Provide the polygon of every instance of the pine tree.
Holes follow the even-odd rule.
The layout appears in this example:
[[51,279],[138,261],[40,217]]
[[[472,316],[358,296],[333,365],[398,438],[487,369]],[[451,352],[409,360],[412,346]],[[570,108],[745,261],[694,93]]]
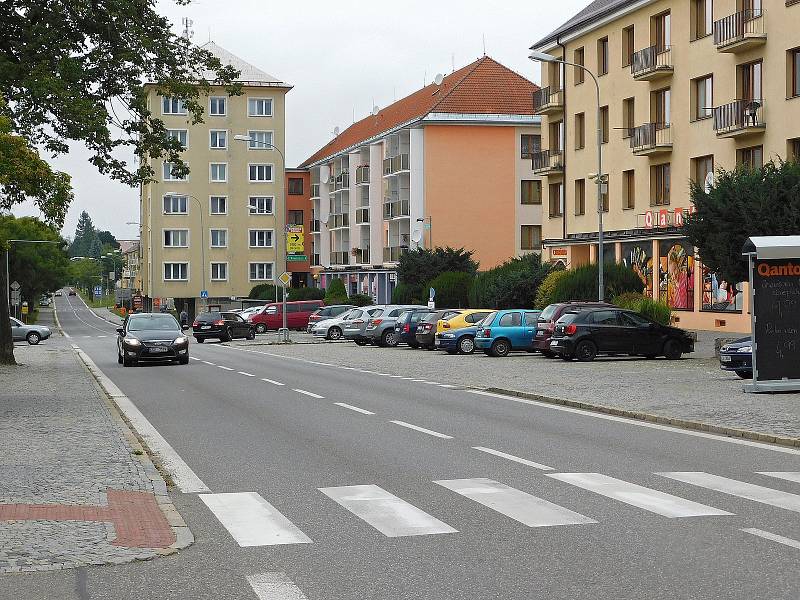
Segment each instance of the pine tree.
[[93,242],[98,236],[90,216],[86,211],[81,211],[76,229],[74,239],[69,252],[71,256],[88,256],[92,248]]

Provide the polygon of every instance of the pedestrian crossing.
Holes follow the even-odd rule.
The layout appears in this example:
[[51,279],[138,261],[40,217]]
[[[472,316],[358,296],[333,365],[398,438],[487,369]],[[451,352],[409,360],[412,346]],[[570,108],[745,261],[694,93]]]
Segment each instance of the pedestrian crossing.
[[[435,515],[377,485],[363,484],[317,488],[322,495],[345,510],[325,509],[325,514],[347,526],[354,526],[353,516],[389,538],[396,538],[460,533],[450,522],[457,510],[445,515]],[[600,522],[590,514],[582,514],[574,510],[576,504],[585,500],[585,495],[577,494],[570,508],[489,478],[435,480],[430,483],[453,492],[454,502],[472,503],[530,528],[594,525]],[[200,498],[236,542],[242,547],[305,544],[313,543],[310,537],[258,493],[254,492],[200,493]],[[546,473],[546,477],[566,485],[565,490],[578,489],[591,492],[612,501],[612,505],[625,504],[670,519],[717,517],[733,517],[734,513],[662,491],[599,473]],[[703,472],[662,472],[655,475],[756,503],[800,513],[800,495]],[[743,532],[781,541],[785,546],[796,547],[800,542],[754,528],[740,528]],[[773,478],[796,482],[795,472],[767,472]]]

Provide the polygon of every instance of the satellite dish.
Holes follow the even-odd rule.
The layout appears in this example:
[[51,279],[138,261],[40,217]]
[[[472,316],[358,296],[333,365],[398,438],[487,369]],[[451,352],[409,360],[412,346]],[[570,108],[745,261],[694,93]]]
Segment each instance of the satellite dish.
[[435,85],[439,86],[443,83],[444,75],[440,73],[435,76],[435,77],[434,81]]
[[714,184],[714,176],[713,172],[709,172],[706,176],[704,182],[704,189],[705,193],[709,193]]
[[411,235],[411,240],[417,244],[418,244],[422,241],[423,235],[421,230],[419,229],[414,229],[414,230]]
[[334,220],[332,215],[329,214],[327,218],[325,219],[324,223],[328,228],[330,225],[333,221]]
[[320,171],[321,177],[321,182],[325,184],[329,183],[330,179],[330,168],[326,166],[322,166]]
[[380,111],[380,110],[379,106],[375,105],[372,110],[372,113],[370,113],[374,116],[377,116]]
[[336,126],[333,131],[334,137],[337,137],[340,133],[340,128],[337,126]]

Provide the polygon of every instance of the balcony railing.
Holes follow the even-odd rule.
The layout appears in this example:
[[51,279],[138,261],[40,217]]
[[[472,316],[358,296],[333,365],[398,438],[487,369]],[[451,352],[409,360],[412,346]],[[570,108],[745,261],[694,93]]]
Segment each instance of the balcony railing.
[[355,264],[370,264],[370,253],[369,248],[354,248],[352,251],[352,256],[353,254]]
[[714,129],[719,137],[730,137],[763,131],[767,127],[764,118],[764,99],[749,100],[745,99],[740,99],[725,105],[713,108],[713,117]]
[[368,224],[370,219],[369,214],[369,207],[364,207],[360,208],[356,208],[355,219],[356,224]]
[[343,189],[350,188],[349,179],[349,172],[343,172],[336,176],[334,183],[334,190],[337,191]]
[[320,184],[318,183],[315,183],[311,184],[311,197],[314,198],[319,198],[320,196]]
[[364,165],[356,167],[356,184],[369,184],[370,174],[369,165]]
[[545,150],[532,153],[532,170],[536,173],[544,174],[557,172],[563,170],[563,151],[558,151]]
[[673,71],[670,46],[655,45],[634,53],[631,57],[631,73],[634,78],[638,80],[648,80],[671,74]]
[[563,108],[563,88],[556,88],[551,86],[540,89],[533,93],[533,108],[535,114],[547,114]]
[[407,248],[399,247],[384,247],[383,250],[383,262],[398,262],[402,253],[407,250]]
[[646,124],[633,128],[628,131],[630,146],[634,154],[649,154],[664,151],[669,151],[672,147],[671,130],[669,122],[665,124],[659,123],[646,123]]
[[410,217],[410,200],[398,200],[396,201],[392,201],[384,202],[383,209],[383,218],[387,220],[400,217]]
[[748,9],[732,14],[714,22],[713,26],[714,44],[721,51],[733,51],[735,46],[739,49],[744,50],[745,46],[763,43],[766,38],[764,27],[763,9]]
[[310,225],[311,231],[312,233],[316,233],[320,232],[320,221],[317,219],[313,219],[311,222],[311,227]]
[[392,175],[402,171],[408,171],[410,167],[409,156],[407,153],[384,159],[383,164],[383,175]]

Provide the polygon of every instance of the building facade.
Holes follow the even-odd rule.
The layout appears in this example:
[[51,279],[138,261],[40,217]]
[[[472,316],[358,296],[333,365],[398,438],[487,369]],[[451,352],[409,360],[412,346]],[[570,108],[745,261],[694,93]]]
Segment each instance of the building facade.
[[[702,186],[713,185],[715,170],[746,164],[758,166],[771,159],[800,156],[800,38],[792,24],[800,18],[800,2],[775,0],[762,7],[762,0],[596,0],[566,23],[531,48],[589,68],[599,78],[603,170],[608,179],[601,202],[607,243],[604,247],[605,260],[624,262],[639,272],[649,294],[670,303],[676,323],[684,327],[730,331],[749,331],[748,301],[743,282],[726,282],[703,266],[693,247],[679,234],[683,216],[691,211],[690,181]],[[545,179],[546,212],[543,222],[545,255],[573,267],[598,260],[598,191],[589,175],[597,172],[597,103],[594,82],[581,69],[552,63],[542,63],[542,89],[534,98],[536,113],[542,116],[542,150],[534,157],[534,170]]]
[[[158,180],[142,187],[140,213],[142,253],[142,287],[146,308],[156,308],[164,303],[187,306],[192,313],[205,290],[210,306],[237,297],[247,297],[252,287],[261,283],[273,283],[283,270],[285,258],[282,232],[285,225],[284,180],[285,166],[282,158],[285,141],[285,96],[291,86],[236,57],[211,41],[202,46],[241,72],[242,94],[229,97],[223,86],[212,86],[209,95],[201,99],[205,104],[204,122],[192,125],[180,100],[159,96],[154,86],[145,85],[150,110],[164,121],[170,135],[179,139],[185,148],[183,156],[192,172],[182,180],[172,175],[170,164],[160,159],[149,159]],[[249,137],[249,141],[234,140],[236,135]]]
[[291,287],[302,287],[312,285],[312,276],[310,268],[313,252],[312,236],[311,231],[314,226],[311,196],[310,173],[307,169],[286,169],[286,193],[287,255],[287,270],[292,276]]
[[310,171],[312,211],[313,268],[318,284],[325,288],[330,278],[342,278],[349,293],[371,294],[377,302],[388,302],[397,283],[396,266],[402,252],[419,247],[463,247],[471,251],[484,270],[520,254],[541,251],[541,180],[532,173],[530,155],[540,147],[539,118],[532,114],[532,94],[538,89],[533,83],[486,56],[355,123],[301,165]]

